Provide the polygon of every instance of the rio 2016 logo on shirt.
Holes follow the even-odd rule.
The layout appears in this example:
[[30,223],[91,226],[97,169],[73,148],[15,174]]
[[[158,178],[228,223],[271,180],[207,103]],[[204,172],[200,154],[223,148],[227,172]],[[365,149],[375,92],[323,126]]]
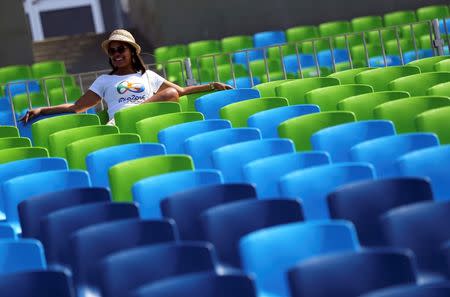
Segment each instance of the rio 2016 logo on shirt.
[[144,91],[145,89],[144,85],[140,83],[136,82],[130,82],[125,80],[125,81],[120,82],[117,86],[117,92],[120,94],[124,94],[127,90],[134,93],[140,93]]

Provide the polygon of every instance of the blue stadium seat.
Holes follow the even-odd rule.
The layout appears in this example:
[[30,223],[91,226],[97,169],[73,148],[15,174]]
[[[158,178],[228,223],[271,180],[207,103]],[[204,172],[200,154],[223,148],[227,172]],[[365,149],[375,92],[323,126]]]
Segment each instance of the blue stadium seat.
[[155,176],[143,179],[135,183],[132,188],[133,195],[133,199],[139,206],[140,217],[144,219],[157,219],[162,217],[160,209],[160,201],[170,195],[179,192],[202,186],[208,185],[219,184],[223,183],[223,179],[221,174],[218,170],[205,169],[192,171],[179,171]]
[[219,110],[223,107],[229,104],[249,99],[260,98],[259,90],[249,89],[235,89],[233,90],[228,90],[216,92],[204,95],[195,100],[195,106],[196,110],[204,114],[205,119],[220,119]]
[[411,62],[416,60],[434,56],[433,50],[431,49],[418,49],[417,52],[414,50],[403,53],[403,60],[404,64],[407,64]]
[[313,55],[307,54],[299,54],[298,56],[294,54],[292,55],[284,56],[283,58],[283,62],[285,66],[285,71],[289,73],[293,73],[298,74],[300,70],[299,64],[299,62],[301,67],[302,71],[303,69],[315,66],[315,60]]
[[412,253],[406,250],[390,249],[367,249],[359,251],[338,253],[331,255],[327,255],[304,261],[288,271],[288,275],[292,297],[322,297],[337,296],[356,297],[368,292],[381,288],[398,285],[416,282],[416,273],[414,259]]
[[31,272],[27,272],[17,273],[9,275],[5,275],[0,278],[0,295],[3,296],[26,297],[35,296],[76,297],[69,276],[63,272],[59,271],[33,271]]
[[41,220],[41,226],[42,242],[45,248],[46,258],[49,264],[55,267],[70,267],[71,259],[70,246],[69,239],[73,233],[85,227],[100,223],[123,219],[138,217],[138,209],[134,204],[122,203],[100,202],[67,208],[52,212]]
[[16,237],[16,235],[13,228],[7,223],[5,222],[0,222],[0,240],[3,239],[15,239]]
[[350,223],[343,221],[314,221],[316,222],[296,223],[282,225],[264,229],[250,233],[241,239],[240,244],[240,252],[243,269],[246,273],[254,275],[259,296],[271,296],[290,297],[286,275],[285,274],[288,268],[303,260],[323,254],[349,250],[355,250],[359,249],[359,245],[355,230]]
[[347,49],[333,49],[333,53],[332,51],[328,49],[320,51],[317,55],[318,61],[320,66],[323,67],[327,67],[331,68],[333,63],[333,57],[334,59],[334,63],[336,64],[342,62],[347,62],[349,61],[349,57]]
[[83,204],[101,202],[106,202],[111,200],[111,194],[106,188],[78,188],[76,189],[70,189],[42,194],[20,202],[18,206],[18,211],[22,233],[22,237],[27,238],[41,238],[40,227],[40,220],[52,212],[62,209]]
[[431,133],[412,133],[408,134],[404,134],[384,137],[360,143],[352,148],[350,152],[352,161],[359,162],[370,162],[376,170],[378,177],[390,177],[397,176],[398,174],[395,164],[396,159],[406,153],[425,148],[439,145],[439,141],[436,135]]
[[131,144],[128,144],[109,147],[90,153],[86,158],[86,165],[92,181],[92,186],[109,187],[109,179],[108,174],[109,168],[119,163],[135,159],[158,155],[162,155],[166,153],[164,146],[160,144],[152,143],[135,143]]
[[76,170],[56,170],[39,173],[35,173],[14,178],[9,180],[3,184],[3,191],[5,206],[5,211],[7,222],[14,228],[17,233],[21,232],[19,221],[18,208],[18,204],[23,201],[35,196],[47,193],[65,189],[90,187],[90,181],[88,173],[86,171]]
[[370,292],[359,297],[446,297],[450,296],[450,283],[446,282],[437,283],[418,285],[409,285],[397,286],[390,288],[382,289]]
[[303,212],[299,201],[279,198],[271,200],[247,200],[224,204],[210,208],[202,213],[200,217],[204,231],[205,239],[210,242],[215,246],[219,260],[225,267],[241,268],[241,264],[239,256],[238,244],[240,239],[248,233],[273,226],[301,221],[303,221]]
[[[176,227],[173,221],[166,220],[164,221],[147,221],[136,218],[134,219],[128,219],[98,224],[81,229],[74,233],[70,239],[70,246],[73,253],[72,267],[72,271],[75,284],[80,293],[87,292],[91,293],[95,292],[98,293],[98,288],[99,282],[97,270],[100,262],[103,258],[114,253],[139,246],[175,241],[178,237]],[[85,294],[78,294],[84,297]]]
[[254,61],[256,60],[260,60],[264,59],[264,51],[261,49],[253,49],[255,50],[250,50],[240,51],[233,54],[233,59],[236,64],[240,64],[246,66],[244,67],[248,68],[248,62]]
[[273,138],[278,137],[278,133],[277,128],[279,124],[291,118],[312,113],[316,113],[320,112],[320,108],[316,105],[304,104],[296,105],[281,107],[259,112],[253,115],[248,118],[248,126],[260,129],[263,138]]
[[208,243],[196,242],[181,242],[179,243],[165,243],[135,248],[113,254],[107,257],[101,262],[99,270],[100,284],[101,292],[103,297],[122,297],[141,286],[158,280],[190,273],[206,271],[215,271],[216,267],[214,251],[212,245]]
[[288,153],[269,157],[256,160],[249,163],[243,167],[244,176],[246,181],[255,185],[260,199],[269,198],[273,198],[281,196],[278,187],[278,182],[281,176],[294,171],[310,167],[328,164],[331,162],[328,153],[316,151],[317,152]]
[[243,274],[234,273],[234,274],[219,275],[209,272],[205,272],[203,273],[193,273],[183,276],[174,277],[164,280],[158,281],[148,285],[143,286],[133,292],[130,297],[177,297],[182,296],[189,292],[189,295],[197,297],[257,297],[253,282],[251,278]]
[[[46,261],[44,254],[44,249],[42,245],[38,240],[30,239],[2,239],[0,242],[0,279],[2,279],[5,274],[10,274],[18,272],[38,270],[43,270],[47,268]],[[10,296],[15,296],[14,294]]]
[[261,83],[261,80],[257,77],[255,76],[251,79],[253,79],[253,85],[252,85],[250,77],[238,77],[234,79],[236,80],[230,79],[225,83],[237,89],[246,88],[252,88],[252,87]]
[[443,276],[447,274],[447,269],[441,248],[443,243],[450,238],[450,230],[448,226],[450,222],[450,201],[428,201],[399,207],[386,212],[380,219],[387,245],[400,248],[407,248],[412,250],[416,256],[422,282],[438,280],[443,280]]
[[212,155],[214,167],[222,172],[223,176],[225,182],[241,182],[245,181],[243,174],[243,167],[248,163],[255,160],[274,155],[295,152],[294,143],[288,139],[264,139],[262,140],[258,140],[250,141],[224,146],[213,151]]
[[350,183],[363,180],[370,180],[375,178],[375,173],[373,167],[367,163],[341,163],[337,164],[325,165],[295,171],[280,178],[279,185],[282,196],[287,197],[296,197],[301,198],[306,220],[317,219],[329,219],[329,212],[326,198],[328,194],[340,186]]
[[326,128],[318,131],[311,136],[311,142],[314,150],[327,151],[330,155],[332,162],[347,162],[351,161],[350,150],[356,144],[369,140],[386,136],[395,135],[395,130],[394,125],[391,121],[381,120],[369,120],[338,125]]
[[28,92],[30,93],[34,92],[38,92],[40,91],[40,87],[38,81],[32,80],[17,80],[15,81],[11,81],[6,85],[5,86],[5,96],[11,101],[12,98],[17,95],[27,93],[27,84],[28,86]]
[[253,140],[261,139],[261,135],[258,129],[252,128],[233,128],[231,129],[225,129],[199,134],[188,138],[185,142],[185,150],[187,154],[191,155],[196,169],[203,169],[214,168],[212,157],[212,152],[216,149],[226,145],[242,142]]
[[168,154],[185,154],[184,141],[188,138],[195,135],[216,130],[231,128],[231,121],[215,119],[213,120],[196,121],[175,125],[167,128],[160,131],[158,135],[159,142],[165,145]]
[[380,246],[385,245],[385,243],[379,219],[384,212],[396,207],[423,201],[428,201],[433,199],[430,183],[427,180],[419,178],[393,178],[389,179],[385,179],[355,183],[340,188],[328,195],[328,202],[331,219],[341,219],[351,221],[355,226],[358,233],[358,237],[362,245],[371,246]]
[[255,34],[254,34],[253,38],[254,42],[254,46],[255,48],[286,43],[286,36],[284,31],[267,31],[265,32],[259,32]]
[[[68,165],[65,159],[59,158],[34,158],[28,159],[20,160],[3,164],[0,165],[0,186],[8,180],[19,176],[46,171],[68,169]],[[5,219],[4,212],[4,196],[1,190],[0,192],[0,220]]]
[[199,217],[201,213],[211,207],[245,199],[256,199],[256,191],[253,185],[247,184],[218,184],[199,187],[170,195],[161,201],[160,205],[163,216],[175,220],[182,240],[203,240],[204,238],[200,223]]
[[374,67],[374,68],[390,66],[398,66],[402,65],[401,60],[399,56],[391,55],[386,55],[386,60],[382,57],[384,56],[377,56],[369,58],[369,67]]
[[433,191],[434,197],[437,200],[450,200],[450,187],[448,171],[450,164],[450,145],[443,145],[415,151],[402,156],[398,159],[396,164],[398,167],[399,174],[403,176],[413,176],[426,177],[430,179]]

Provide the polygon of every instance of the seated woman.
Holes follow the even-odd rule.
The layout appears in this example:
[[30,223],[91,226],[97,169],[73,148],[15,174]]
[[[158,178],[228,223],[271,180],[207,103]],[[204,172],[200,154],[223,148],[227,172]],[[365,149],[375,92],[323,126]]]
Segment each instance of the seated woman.
[[222,90],[231,89],[230,86],[217,82],[204,85],[190,86],[184,88],[166,80],[151,70],[147,70],[140,55],[141,49],[130,32],[122,29],[119,29],[112,32],[109,38],[102,43],[102,47],[109,57],[109,63],[113,70],[108,74],[99,76],[92,84],[87,92],[79,98],[76,102],[49,107],[37,108],[29,110],[21,120],[26,123],[33,118],[43,115],[72,112],[77,113],[83,112],[96,105],[103,99],[108,106],[109,124],[114,124],[114,114],[121,109],[144,103],[163,101],[178,101],[179,96],[211,90]]

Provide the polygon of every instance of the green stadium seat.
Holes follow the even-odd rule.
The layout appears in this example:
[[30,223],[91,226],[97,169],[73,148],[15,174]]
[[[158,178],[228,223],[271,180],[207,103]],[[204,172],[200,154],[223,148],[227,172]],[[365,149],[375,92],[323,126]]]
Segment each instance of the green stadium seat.
[[141,141],[139,135],[130,133],[121,133],[123,134],[118,134],[100,135],[78,140],[71,143],[66,146],[66,151],[69,168],[74,169],[79,169],[86,170],[86,160],[87,155],[97,150],[118,145],[128,144],[133,143],[140,143]]
[[276,96],[281,97],[287,98],[290,105],[301,104],[305,104],[305,94],[310,91],[314,89],[335,85],[339,85],[339,80],[334,78],[326,77],[311,78],[298,79],[283,83],[275,88]]
[[369,93],[346,98],[337,103],[337,109],[343,111],[350,111],[354,113],[358,121],[369,120],[374,120],[373,109],[378,105],[395,100],[409,97],[409,93],[405,92],[397,91],[382,91],[380,92]]
[[[233,78],[231,65],[227,64],[229,65],[221,65],[217,67],[217,69],[219,77],[219,81],[225,82]],[[249,72],[248,71],[243,65],[239,64],[233,64],[233,70],[236,78],[240,77],[249,76]],[[215,78],[212,80],[215,81]]]
[[375,92],[384,91],[388,91],[389,89],[388,84],[392,81],[398,78],[404,77],[420,73],[420,68],[413,66],[390,66],[390,67],[374,69],[366,71],[360,73],[355,76],[355,82],[359,84],[368,84],[372,86]]
[[55,157],[67,158],[66,149],[67,146],[72,143],[79,140],[101,135],[112,134],[116,134],[120,132],[116,126],[106,125],[94,125],[92,126],[88,126],[69,129],[61,131],[51,134],[48,138],[49,146],[49,150],[50,156]]
[[395,100],[390,102],[384,103],[378,106],[373,111],[375,119],[383,119],[390,120],[394,122],[397,133],[409,133],[416,132],[415,117],[421,113],[429,110],[450,105],[450,98],[441,96],[419,96],[408,98]]
[[436,134],[439,138],[441,144],[450,144],[450,129],[448,129],[448,120],[450,117],[450,107],[441,107],[421,113],[415,119],[415,123],[417,131],[424,132],[431,132]]
[[19,137],[19,130],[14,126],[0,126],[0,138],[11,137]]
[[[281,46],[282,55],[283,57],[297,53],[296,49],[295,44],[283,44],[285,45],[275,46],[271,47],[267,49],[269,59],[273,60],[275,59],[279,59],[281,58],[280,53],[280,48]],[[298,50],[300,54],[300,50],[300,43],[298,46]]]
[[281,138],[290,138],[294,143],[297,151],[307,151],[313,149],[310,140],[311,136],[316,132],[324,128],[355,121],[355,116],[352,112],[336,111],[330,112],[323,112],[305,115],[290,119],[282,123],[278,127],[278,133]]
[[[444,96],[449,96],[450,98],[450,82],[448,82],[444,83],[438,84],[432,87],[427,90],[427,95]],[[450,61],[449,59],[448,61]]]
[[407,64],[408,65],[415,66],[419,67],[422,73],[427,72],[433,72],[435,71],[434,66],[437,62],[444,60],[450,59],[450,57],[448,56],[435,56],[433,57],[425,58],[413,61]]
[[278,96],[276,94],[275,88],[284,83],[289,81],[293,81],[288,79],[289,80],[282,80],[272,81],[264,83],[259,84],[253,87],[253,89],[259,90],[261,98],[262,97],[274,97]]
[[397,11],[385,14],[384,17],[384,23],[386,27],[391,26],[401,25],[404,24],[413,23],[417,21],[416,15],[414,11],[410,10],[406,10],[408,11]]
[[43,119],[32,124],[31,129],[32,130],[33,142],[35,146],[39,146],[47,148],[49,147],[48,137],[52,134],[56,132],[68,129],[85,126],[100,125],[100,121],[97,115],[89,114],[71,114],[67,115],[64,115]]
[[342,20],[343,21],[335,21],[323,23],[319,25],[319,29],[320,35],[324,37],[328,36],[332,36],[340,34],[352,32],[352,27],[350,22]]
[[190,112],[196,111],[195,106],[195,100],[200,97],[202,96],[210,93],[214,91],[206,91],[208,92],[203,92],[190,94],[182,96],[179,98],[179,102],[181,109],[181,111],[185,112],[192,111]]
[[171,126],[179,124],[188,122],[204,120],[203,114],[198,112],[179,112],[175,113],[170,113],[152,117],[141,120],[136,123],[136,127],[137,133],[141,136],[142,142],[158,142],[158,135],[159,131]]
[[32,75],[31,68],[27,65],[13,65],[11,66],[1,67],[0,70],[0,84],[4,84],[10,81],[31,79],[33,77]]
[[141,120],[151,117],[169,113],[181,112],[180,104],[175,102],[155,102],[153,103],[148,103],[123,109],[115,113],[114,116],[116,126],[118,126],[121,133],[137,133],[136,127],[136,123]]
[[188,43],[188,47],[189,57],[193,58],[201,56],[207,54],[219,53],[223,50],[221,50],[221,45],[220,41],[216,40],[203,40],[199,41]]
[[222,51],[226,53],[233,52],[239,50],[251,48],[253,48],[253,40],[252,36],[242,35],[238,36],[232,36],[221,39],[221,43]]
[[286,33],[287,41],[290,42],[302,41],[308,39],[316,38],[320,36],[319,33],[318,28],[315,26],[296,26],[298,27],[293,27],[286,30]]
[[162,155],[136,159],[118,164],[110,168],[109,173],[109,177],[113,201],[120,202],[129,202],[133,201],[132,186],[138,181],[145,178],[162,174],[185,170],[193,170],[194,168],[193,162],[191,157],[187,155]]
[[347,42],[346,40],[345,36],[336,36],[334,39],[334,46],[335,48],[346,49],[347,47],[347,43],[350,49],[352,46],[361,45],[363,44],[363,39],[361,34],[352,34],[350,35],[346,35],[347,37]]
[[360,32],[383,27],[383,20],[381,16],[363,16],[361,17],[354,18],[351,20],[351,24],[354,32]]
[[276,60],[268,59],[267,62],[267,67],[266,69],[266,64],[264,60],[259,60],[251,61],[250,63],[250,67],[253,76],[257,76],[261,77],[266,76],[266,73],[278,72],[282,71],[281,61],[277,59]]
[[366,50],[367,49],[368,56],[369,58],[382,55],[382,49],[380,45],[376,44],[366,44],[366,49],[364,47],[364,45],[358,45],[351,47],[351,56],[353,60],[359,60],[366,61]]
[[450,72],[450,59],[447,59],[440,61],[434,64],[434,70],[439,72],[444,71]]
[[369,85],[351,84],[346,85],[338,85],[326,87],[315,89],[310,91],[305,94],[305,99],[307,104],[315,104],[319,106],[322,112],[331,111],[337,110],[337,106],[338,102],[347,98],[354,96],[373,92],[373,88]]
[[31,142],[29,138],[23,137],[6,137],[4,138],[0,138],[0,150],[12,148],[27,147],[31,147]]
[[426,95],[428,89],[433,86],[442,83],[450,81],[450,72],[430,72],[428,73],[422,73],[396,79],[390,82],[388,86],[391,90],[398,91],[405,91],[409,92],[411,96],[421,96]]
[[[281,71],[277,72],[271,72],[269,78],[270,76],[270,81],[285,80],[285,77],[283,72]],[[294,73],[288,73],[290,72],[286,73],[286,79],[295,79],[299,77]],[[262,75],[264,76],[261,76],[261,82],[264,83],[268,82],[268,79],[266,75]],[[305,72],[304,75],[305,77]]]
[[[378,45],[380,45],[380,36],[379,32],[381,32],[381,37],[383,41],[384,42],[396,39],[396,33],[395,29],[389,28],[379,28],[379,30],[373,30],[369,31],[366,35],[369,42],[369,44]],[[401,37],[400,32],[398,32],[399,38]]]
[[69,76],[65,75],[66,76],[49,76],[42,78],[45,79],[41,84],[42,86],[41,90],[42,89],[45,93],[45,89],[49,92],[54,89],[57,88],[62,88],[63,86],[63,81],[64,83],[64,87],[76,86],[75,78],[73,76]]
[[46,61],[35,63],[31,66],[32,72],[34,77],[37,78],[42,78],[50,76],[59,76],[67,74],[66,68],[63,61],[59,61],[55,60],[56,61]]
[[21,114],[24,110],[28,110],[30,108],[29,103],[29,99],[30,98],[32,104],[32,108],[47,106],[48,106],[48,103],[46,98],[43,93],[39,92],[33,92],[29,93],[29,98],[27,94],[26,93],[15,95],[12,100],[15,112]]
[[413,40],[409,38],[402,38],[397,41],[398,40],[390,40],[386,42],[385,43],[385,50],[387,55],[400,55],[400,49],[403,55],[406,52],[411,51],[415,49],[414,46]]
[[359,67],[361,68],[357,68],[340,71],[328,75],[328,77],[330,77],[338,79],[342,85],[347,84],[354,84],[356,83],[355,78],[356,75],[362,72],[367,70],[371,70],[373,68],[365,67]]
[[26,159],[37,158],[49,157],[49,155],[47,149],[40,147],[21,147],[17,148],[13,148],[0,150],[0,164],[2,164],[14,161]]
[[[430,28],[429,24],[425,23],[415,23],[417,24],[412,24],[412,31],[411,30],[411,25],[405,25],[401,27],[401,33],[403,38],[407,38],[412,39],[412,32],[413,32],[414,33],[414,37],[417,39],[424,35],[427,35],[428,40],[428,44],[430,38],[429,36]],[[419,40],[416,40],[417,46],[418,48],[419,46]]]
[[155,51],[156,61],[158,63],[166,62],[167,61],[176,58],[184,57],[188,56],[188,50],[186,45],[180,45],[174,45],[157,48]]
[[65,93],[67,98],[67,102],[73,102],[77,100],[82,96],[82,92],[80,87],[76,86],[68,86],[64,88],[55,88],[50,90],[49,93],[49,99],[52,106],[66,103],[65,100]]
[[288,102],[286,98],[278,97],[264,97],[262,98],[252,99],[238,102],[230,104],[220,109],[221,118],[228,120],[232,123],[232,128],[244,127],[248,127],[247,119],[252,115],[258,112],[275,108],[279,107],[288,106]]
[[430,20],[435,18],[439,19],[443,19],[449,17],[450,15],[450,11],[448,5],[435,5],[431,6],[428,6],[417,9],[416,13],[417,13],[418,20],[422,21],[425,20]]
[[329,50],[330,46],[328,38],[322,38],[324,39],[319,39],[314,41],[314,45],[312,41],[305,41],[301,42],[301,49],[302,53],[307,54],[313,54],[314,52],[314,47],[316,52],[317,53],[323,50]]

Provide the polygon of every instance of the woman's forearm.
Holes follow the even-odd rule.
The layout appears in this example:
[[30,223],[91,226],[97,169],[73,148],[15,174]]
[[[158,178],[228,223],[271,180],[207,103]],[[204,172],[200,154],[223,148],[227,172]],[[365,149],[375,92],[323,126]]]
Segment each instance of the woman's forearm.
[[74,104],[73,104],[67,103],[69,104],[63,104],[55,106],[47,107],[42,107],[41,110],[41,114],[46,115],[62,113],[74,112],[78,112],[74,109]]
[[212,84],[206,84],[204,85],[200,85],[183,87],[181,92],[179,92],[181,96],[196,93],[214,90],[214,85]]

